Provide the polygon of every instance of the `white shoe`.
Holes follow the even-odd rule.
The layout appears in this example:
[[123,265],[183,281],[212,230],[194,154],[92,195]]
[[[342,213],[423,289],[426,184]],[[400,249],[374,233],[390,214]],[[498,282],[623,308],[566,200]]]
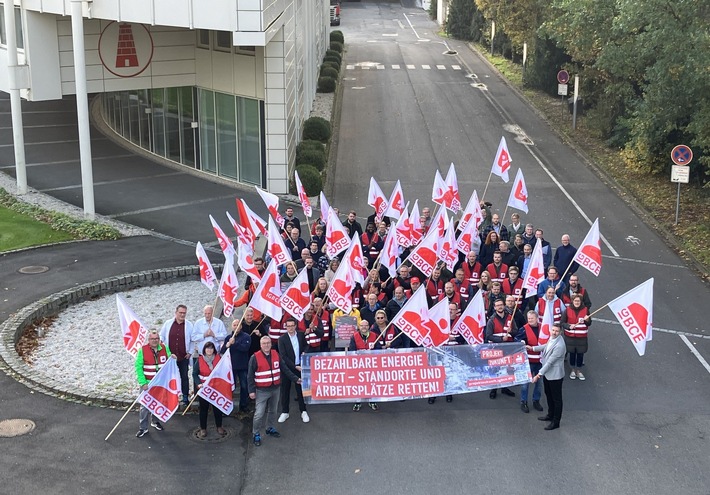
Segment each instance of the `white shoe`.
[[577,374],[577,378],[581,381],[587,380],[586,379],[586,378],[581,371],[578,371]]
[[308,413],[305,411],[304,410],[301,414],[302,420],[305,424],[306,423],[310,422],[310,419]]
[[290,414],[288,413],[282,413],[279,417],[278,419],[278,423],[284,423],[290,416]]
[[575,370],[572,370],[569,376],[569,378],[573,380],[577,378],[577,375]]

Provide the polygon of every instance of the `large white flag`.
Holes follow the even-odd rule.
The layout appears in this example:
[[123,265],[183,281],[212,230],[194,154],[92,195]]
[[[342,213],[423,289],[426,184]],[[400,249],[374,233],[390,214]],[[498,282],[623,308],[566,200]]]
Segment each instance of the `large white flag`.
[[454,272],[454,266],[458,260],[458,253],[455,235],[455,229],[453,221],[450,221],[444,236],[439,241],[439,259],[445,263],[449,271]]
[[252,255],[254,252],[254,248],[256,239],[253,233],[248,227],[243,227],[236,222],[229,212],[226,212],[226,215],[237,235],[238,245],[245,247]]
[[467,223],[465,227],[461,232],[456,241],[456,245],[458,250],[465,255],[472,251],[479,253],[481,243],[475,220]]
[[233,409],[232,392],[234,388],[234,380],[230,353],[231,349],[228,349],[219,361],[210,374],[202,384],[197,394],[227,415],[231,414]]
[[274,260],[272,260],[265,271],[259,284],[249,304],[253,309],[257,310],[275,320],[281,320],[282,316],[281,297],[281,289],[277,266]]
[[395,231],[398,245],[399,245],[405,248],[412,246],[411,231],[412,230],[408,212],[408,202],[404,209],[395,226]]
[[212,265],[201,243],[198,240],[196,248],[196,256],[197,256],[200,269],[200,278],[202,283],[212,291],[217,280],[216,274]]
[[252,211],[243,199],[239,198],[236,201],[239,216],[242,224],[250,229],[255,238],[262,234],[266,234],[266,230],[267,226],[266,221]]
[[344,256],[343,261],[348,263],[351,267],[352,277],[354,282],[364,285],[365,280],[364,267],[364,255],[362,245],[359,234],[355,232],[350,245]]
[[290,250],[286,248],[283,238],[279,232],[272,218],[270,218],[268,225],[268,232],[267,251],[271,259],[275,261],[278,266],[286,263],[292,261],[292,258]]
[[253,258],[253,252],[250,252],[248,248],[242,244],[241,240],[238,237],[237,241],[238,247],[238,267],[245,272],[251,277],[252,281],[261,281],[261,275],[255,265]]
[[263,190],[256,186],[255,188],[264,202],[267,209],[280,228],[284,227],[285,220],[278,210],[279,208],[279,199],[276,195]]
[[602,258],[598,218],[597,218],[579,247],[573,260],[598,277],[602,266]]
[[304,314],[311,304],[311,300],[309,287],[307,270],[303,268],[287,289],[283,293],[280,300],[282,309],[286,311],[299,321],[302,321]]
[[321,217],[322,222],[328,222],[328,213],[330,209],[330,206],[323,192],[321,190],[319,198],[319,202]]
[[388,206],[388,198],[384,194],[375,179],[371,176],[368,194],[368,205],[372,206],[375,210],[375,214],[378,221],[382,219]]
[[523,211],[527,214],[528,212],[528,194],[523,174],[522,169],[518,169],[508,201],[507,206]]
[[391,217],[389,218],[399,219],[399,218],[403,211],[405,206],[404,198],[402,188],[399,180],[398,180],[388,202],[388,206],[383,216]]
[[539,284],[545,278],[544,263],[542,252],[542,242],[538,239],[535,245],[526,271],[523,275],[523,282],[522,289],[527,289],[529,295],[535,295]]
[[344,258],[336,271],[328,289],[326,295],[334,305],[343,311],[344,313],[349,314],[352,309],[352,292],[355,286],[355,283],[352,276],[352,268],[349,263],[347,258]]
[[482,295],[482,291],[478,290],[454,326],[451,332],[462,336],[469,345],[477,345],[483,343],[486,323],[485,308]]
[[468,202],[458,226],[458,230],[464,230],[470,221],[474,221],[474,229],[478,229],[483,219],[483,214],[481,210],[480,203],[476,191],[474,190]]
[[448,188],[450,192],[451,198],[451,204],[446,206],[456,214],[461,208],[461,200],[458,186],[457,177],[455,169],[454,163],[452,162],[448,171],[445,181]]
[[652,278],[608,303],[608,305],[622,326],[627,335],[635,347],[639,355],[643,356],[645,352],[646,342],[652,340],[653,298],[653,289],[654,279]]
[[428,233],[410,254],[408,259],[412,265],[416,267],[427,277],[431,276],[434,268],[437,264],[439,248],[439,237],[438,230],[432,226]]
[[398,246],[396,240],[396,234],[391,228],[385,239],[384,245],[380,255],[379,263],[387,268],[390,276],[393,279],[396,275],[398,254]]
[[421,221],[420,213],[418,205],[418,198],[415,202],[409,215],[409,219],[411,227],[411,231],[410,236],[412,246],[416,246],[421,240],[423,236],[423,227]]
[[312,216],[312,208],[307,194],[304,187],[301,182],[297,170],[294,173],[297,193],[305,216],[309,218]]
[[173,415],[178,408],[179,404],[180,388],[180,374],[177,366],[176,359],[168,358],[165,364],[159,369],[157,373],[149,383],[147,389],[142,392],[139,396],[138,402],[147,409],[162,422],[167,422]]
[[236,253],[233,245],[231,241],[211,215],[209,215],[210,220],[218,241],[221,249],[224,255],[226,260],[233,260]]
[[329,208],[326,226],[326,230],[325,234],[326,240],[326,254],[329,259],[333,259],[340,253],[346,250],[350,245],[351,239],[347,231],[332,208]]
[[234,304],[238,291],[238,280],[231,260],[226,260],[223,269],[219,285],[219,297],[223,303],[223,312],[225,316],[230,317],[234,308]]
[[131,356],[135,357],[138,351],[146,342],[148,333],[148,329],[141,321],[125,300],[120,294],[116,294],[116,299],[119,321],[122,332],[124,347]]
[[501,139],[492,167],[491,173],[502,178],[505,183],[509,183],[509,171],[512,161],[508,150],[507,143],[504,136]]

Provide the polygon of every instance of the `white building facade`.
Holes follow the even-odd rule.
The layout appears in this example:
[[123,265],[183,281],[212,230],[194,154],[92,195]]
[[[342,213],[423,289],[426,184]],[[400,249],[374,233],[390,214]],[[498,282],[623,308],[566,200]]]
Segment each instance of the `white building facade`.
[[[80,132],[85,123],[88,138],[88,113],[79,106],[87,94],[99,94],[102,115],[107,124],[123,138],[155,154],[203,172],[268,189],[274,193],[287,193],[302,122],[308,117],[315,94],[319,66],[329,44],[329,1],[317,0],[14,0],[14,19],[8,19],[9,6],[0,8],[0,90],[33,101],[58,99],[76,93]],[[11,20],[15,25],[15,38],[7,35],[12,32]],[[16,48],[16,61],[10,52]],[[82,171],[86,165],[82,154]]]

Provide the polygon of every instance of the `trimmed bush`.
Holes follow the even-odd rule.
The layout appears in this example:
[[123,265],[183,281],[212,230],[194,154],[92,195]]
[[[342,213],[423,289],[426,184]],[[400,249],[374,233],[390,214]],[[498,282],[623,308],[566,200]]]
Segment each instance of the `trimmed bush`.
[[339,42],[333,41],[331,41],[330,45],[330,49],[336,51],[341,54],[342,54],[343,48],[343,44]]
[[328,77],[337,80],[339,74],[338,70],[329,65],[327,66],[321,66],[320,75],[320,77]]
[[339,60],[334,57],[327,56],[326,58],[325,56],[323,63],[331,63],[337,65],[337,69],[340,70],[341,63],[340,60]]
[[315,140],[302,140],[297,146],[296,154],[297,152],[296,159],[298,163],[298,155],[299,151],[307,150],[314,150],[324,152],[325,150],[324,144],[322,142]]
[[309,197],[317,196],[322,191],[322,180],[320,172],[313,166],[308,164],[304,164],[296,167],[297,172],[306,192]]
[[340,69],[340,64],[334,61],[328,61],[323,63],[321,67],[328,67],[333,68],[338,74]]
[[299,152],[297,148],[296,157],[296,166],[306,164],[314,166],[317,170],[322,171],[325,167],[326,161],[326,157],[325,152],[321,146],[321,150],[311,149],[306,148]]
[[331,93],[335,91],[336,87],[336,80],[330,77],[320,77],[318,80],[318,86],[317,90],[321,93]]
[[311,117],[304,122],[303,133],[303,140],[316,140],[325,143],[330,139],[331,133],[331,129],[330,122],[321,117]]
[[340,61],[342,61],[342,56],[340,52],[333,50],[329,50],[331,49],[327,50],[325,56],[330,56],[335,57]]
[[336,41],[342,44],[344,44],[344,36],[341,30],[335,30],[330,32],[330,41]]

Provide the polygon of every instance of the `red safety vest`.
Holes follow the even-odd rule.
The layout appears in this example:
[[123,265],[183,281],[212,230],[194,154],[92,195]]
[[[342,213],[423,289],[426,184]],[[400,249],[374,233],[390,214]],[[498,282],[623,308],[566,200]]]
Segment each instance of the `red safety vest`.
[[[306,343],[311,347],[319,347],[321,342],[321,338],[314,332],[309,333],[307,334],[305,333],[308,327],[305,318],[300,322],[298,324],[298,331],[303,332],[305,337]],[[317,318],[314,314],[313,318]]]
[[522,286],[523,282],[522,278],[517,278],[515,282],[511,285],[510,279],[507,278],[501,282],[502,292],[507,295],[511,295],[515,296],[519,308],[522,304]]
[[[384,336],[382,340],[386,343],[387,342],[391,342],[397,334],[398,332],[394,325],[389,325],[386,330]],[[373,325],[370,333],[373,334],[373,330],[381,334],[380,328],[376,326],[378,325]],[[356,342],[357,344],[357,339]]]
[[[561,320],[562,308],[562,303],[559,298],[554,300],[553,307],[553,322],[559,324]],[[538,300],[537,307],[537,313],[541,321],[545,313],[546,303],[546,299],[543,298]]]
[[280,367],[279,356],[276,351],[272,350],[270,354],[271,358],[271,364],[263,352],[259,351],[254,354],[257,365],[257,369],[255,373],[255,386],[263,388],[273,386],[280,385],[281,381],[280,376]]
[[[523,327],[527,336],[525,338],[527,345],[536,346],[539,344],[538,338],[535,334],[533,329],[529,324],[527,324]],[[540,357],[541,353],[533,351],[528,351],[528,356],[529,362],[534,363],[540,363]],[[539,331],[539,325],[538,327],[538,333]]]
[[198,361],[199,363],[199,377],[202,382],[205,382],[214,369],[220,361],[220,355],[215,353],[213,363],[213,367],[214,368],[210,369],[206,361],[201,354]]
[[277,345],[280,336],[287,333],[285,326],[285,320],[291,317],[291,316],[285,313],[281,320],[281,321],[272,320],[269,329],[269,335],[272,341],[272,345]]
[[[567,287],[565,291],[563,293],[561,298],[566,307],[571,305],[571,295],[569,287]],[[580,290],[576,293],[581,294],[583,298],[586,293],[586,289],[582,287],[579,287]]]
[[501,264],[498,268],[493,262],[487,265],[486,269],[489,273],[491,277],[491,281],[496,281],[501,282],[507,277],[508,267],[506,264],[501,263]]
[[444,291],[444,284],[442,280],[435,281],[431,279],[427,281],[426,290],[427,293],[432,299],[437,300]]
[[353,305],[357,308],[360,308],[363,295],[363,291],[361,287],[357,287],[352,290],[351,295]]
[[468,285],[465,280],[462,284],[457,286],[457,290],[461,300],[466,301],[470,298],[469,285]]
[[369,332],[367,339],[367,341],[364,340],[361,333],[359,331],[355,331],[357,332],[353,335],[356,346],[356,350],[370,350],[374,348],[374,345],[377,340],[378,336],[373,332]]
[[[495,313],[491,316],[494,320],[494,327],[493,336],[497,336],[502,338],[504,335],[509,334],[509,331],[512,325],[512,315],[506,314],[502,321],[500,317]],[[505,330],[507,326],[508,330]]]
[[449,300],[449,303],[453,303],[457,305],[460,309],[461,307],[461,298],[459,293],[455,291],[453,295],[450,299],[448,298],[448,297],[445,293],[441,294],[440,298],[438,300],[440,301],[446,298],[447,299],[449,299]]
[[[150,345],[144,345],[142,349],[143,353],[143,373],[146,379],[149,381],[155,376],[161,366],[162,367],[167,361],[168,357],[165,345],[161,345],[159,349],[155,355]],[[157,363],[156,360],[156,354],[157,356]]]
[[477,260],[472,268],[466,260],[461,266],[464,272],[464,277],[468,280],[471,285],[477,285],[480,279],[480,274],[482,271],[482,266]]
[[567,337],[578,338],[588,337],[588,327],[584,319],[588,314],[588,309],[584,306],[578,309],[576,309],[571,306],[566,309],[566,316],[567,324],[572,325],[576,325],[575,328],[568,329],[564,328],[564,333]]
[[326,342],[330,340],[330,315],[328,311],[324,309],[320,317],[324,333],[321,340]]

